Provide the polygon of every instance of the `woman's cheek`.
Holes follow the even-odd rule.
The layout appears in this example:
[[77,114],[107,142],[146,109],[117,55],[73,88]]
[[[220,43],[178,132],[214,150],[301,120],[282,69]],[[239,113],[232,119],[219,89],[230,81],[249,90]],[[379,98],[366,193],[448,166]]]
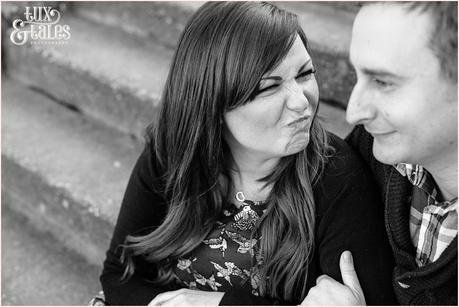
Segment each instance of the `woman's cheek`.
[[319,101],[319,91],[318,84],[315,78],[314,79],[305,84],[304,90],[303,92],[310,104],[310,107],[315,111],[318,105]]

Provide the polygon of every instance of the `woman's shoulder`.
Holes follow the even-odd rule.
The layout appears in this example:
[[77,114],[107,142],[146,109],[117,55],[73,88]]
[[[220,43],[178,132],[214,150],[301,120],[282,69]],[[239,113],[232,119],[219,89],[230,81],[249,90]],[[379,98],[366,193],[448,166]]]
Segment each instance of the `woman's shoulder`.
[[315,197],[317,205],[319,211],[325,210],[334,203],[339,202],[347,202],[362,198],[362,193],[372,195],[377,193],[375,189],[376,185],[367,166],[359,155],[342,139],[335,135],[330,133],[329,136],[329,144],[333,149],[329,155],[320,178],[314,188]]
[[360,173],[362,170],[367,169],[363,160],[354,150],[351,146],[347,144],[344,140],[334,134],[328,132],[329,144],[332,149],[325,164],[324,171],[322,176],[326,178],[331,177],[348,177],[356,173]]
[[138,158],[133,170],[132,175],[133,179],[138,185],[147,190],[156,191],[158,190],[162,183],[161,176],[162,173],[159,161],[156,154],[155,148],[153,142],[149,141],[150,142],[146,142]]

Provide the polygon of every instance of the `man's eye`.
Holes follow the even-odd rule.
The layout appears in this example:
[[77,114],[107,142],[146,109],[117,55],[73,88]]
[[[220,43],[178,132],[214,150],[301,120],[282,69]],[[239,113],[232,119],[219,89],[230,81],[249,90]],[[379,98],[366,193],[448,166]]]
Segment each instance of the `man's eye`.
[[391,87],[394,84],[388,81],[382,80],[374,77],[373,82],[376,86],[377,87],[383,89],[387,89]]
[[311,75],[312,74],[316,73],[316,70],[312,68],[310,69],[305,71],[299,74],[296,78],[297,79],[299,79],[307,77]]

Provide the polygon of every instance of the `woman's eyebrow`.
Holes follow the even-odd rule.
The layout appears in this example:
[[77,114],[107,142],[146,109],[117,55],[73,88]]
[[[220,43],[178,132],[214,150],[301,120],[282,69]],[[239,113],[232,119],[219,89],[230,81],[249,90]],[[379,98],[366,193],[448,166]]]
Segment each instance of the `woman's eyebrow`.
[[274,80],[281,81],[282,79],[282,77],[278,76],[269,76],[265,77],[262,77],[261,80],[271,80],[269,79]]
[[298,71],[299,72],[303,71],[307,65],[311,63],[311,58],[309,59],[302,65]]

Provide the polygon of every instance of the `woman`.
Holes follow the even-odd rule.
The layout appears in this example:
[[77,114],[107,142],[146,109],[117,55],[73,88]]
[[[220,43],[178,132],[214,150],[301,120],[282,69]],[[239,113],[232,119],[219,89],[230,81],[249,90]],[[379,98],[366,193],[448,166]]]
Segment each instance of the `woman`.
[[340,281],[339,258],[342,251],[349,250],[353,253],[367,302],[375,304],[394,303],[391,285],[392,260],[382,224],[382,207],[376,197],[377,193],[367,171],[342,140],[325,132],[316,119],[319,97],[314,65],[307,49],[307,40],[294,15],[267,3],[251,2],[210,2],[203,5],[190,20],[180,39],[163,93],[162,108],[158,121],[149,131],[148,142],[135,167],[127,188],[101,278],[108,304],[153,305],[203,304],[210,305],[297,304],[301,303],[319,275],[324,273]]

